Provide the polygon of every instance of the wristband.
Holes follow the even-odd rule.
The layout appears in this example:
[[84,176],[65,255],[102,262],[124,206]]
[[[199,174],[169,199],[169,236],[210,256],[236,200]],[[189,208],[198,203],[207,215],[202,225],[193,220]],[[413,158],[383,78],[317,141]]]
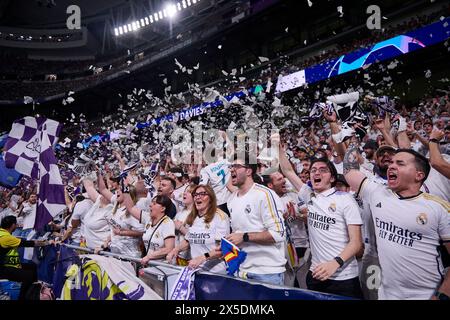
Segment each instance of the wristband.
[[438,144],[440,143],[439,140],[438,140],[434,138],[432,139],[430,139],[429,142],[431,143],[432,142]]

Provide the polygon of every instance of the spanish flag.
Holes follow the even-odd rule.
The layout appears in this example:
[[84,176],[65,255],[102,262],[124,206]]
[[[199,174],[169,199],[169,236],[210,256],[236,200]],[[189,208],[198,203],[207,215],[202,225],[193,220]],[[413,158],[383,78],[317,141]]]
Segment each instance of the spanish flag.
[[239,269],[240,264],[246,259],[247,253],[241,250],[235,245],[224,238],[221,238],[221,248],[227,268],[227,274],[231,276],[235,274]]

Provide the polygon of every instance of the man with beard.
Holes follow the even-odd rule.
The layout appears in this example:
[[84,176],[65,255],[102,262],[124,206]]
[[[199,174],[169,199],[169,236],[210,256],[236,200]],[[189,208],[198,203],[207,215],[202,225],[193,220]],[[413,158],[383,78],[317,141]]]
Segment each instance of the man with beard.
[[450,295],[450,274],[444,276],[442,263],[437,248],[441,241],[445,244],[447,251],[450,251],[450,221],[449,217],[450,205],[445,201],[435,196],[420,191],[421,186],[426,179],[430,171],[430,166],[427,159],[420,154],[410,149],[401,149],[397,150],[387,171],[387,186],[369,180],[359,170],[358,151],[356,147],[352,147],[347,151],[344,161],[345,177],[351,188],[358,191],[358,196],[370,206],[376,233],[379,259],[382,272],[381,277],[381,286],[378,293],[380,299],[439,299],[448,300]]
[[283,174],[277,171],[268,175],[263,175],[265,185],[276,193],[280,198],[283,203],[285,211],[284,218],[289,239],[295,248],[297,261],[287,261],[290,265],[292,272],[286,271],[285,276],[285,284],[288,285],[306,289],[306,275],[308,271],[307,265],[304,261],[305,253],[309,246],[308,240],[308,236],[305,224],[306,217],[305,210],[297,205],[298,198],[296,193],[291,190],[287,190],[286,184],[286,180]]
[[163,195],[169,197],[174,205],[173,207],[169,208],[169,210],[165,213],[172,219],[173,219],[178,211],[179,211],[179,209],[175,200],[174,199],[173,193],[176,187],[176,183],[175,180],[169,177],[165,177],[161,178],[160,183],[157,190],[158,191],[157,195]]
[[232,233],[226,237],[229,241],[238,246],[246,252],[247,256],[240,266],[238,276],[242,278],[258,280],[262,282],[280,285],[284,285],[284,275],[286,262],[284,248],[286,239],[284,222],[282,216],[284,212],[280,198],[271,190],[255,182],[254,177],[257,172],[257,164],[252,164],[248,153],[241,157],[237,157],[230,166],[231,184],[237,188],[228,199],[227,206],[230,212]]

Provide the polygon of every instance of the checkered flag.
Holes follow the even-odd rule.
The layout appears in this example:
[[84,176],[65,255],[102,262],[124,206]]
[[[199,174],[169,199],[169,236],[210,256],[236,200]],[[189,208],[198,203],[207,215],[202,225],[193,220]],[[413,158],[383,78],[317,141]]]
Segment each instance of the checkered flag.
[[40,117],[36,118],[32,117],[25,117],[14,122],[8,139],[5,145],[5,153],[4,157],[6,167],[14,169],[20,173],[39,181],[38,203],[34,228],[39,231],[50,221],[65,208],[64,186],[59,171],[56,158],[53,151],[52,146],[57,140],[63,126],[56,121]]

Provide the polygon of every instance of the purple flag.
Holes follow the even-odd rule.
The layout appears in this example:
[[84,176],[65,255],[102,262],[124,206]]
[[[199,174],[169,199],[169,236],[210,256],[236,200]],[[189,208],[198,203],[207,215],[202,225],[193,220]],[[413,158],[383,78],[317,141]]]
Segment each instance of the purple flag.
[[16,171],[39,181],[38,199],[38,203],[34,228],[40,231],[50,220],[66,208],[64,193],[64,187],[57,164],[57,160],[52,149],[52,145],[56,142],[62,127],[58,122],[44,118],[25,117],[14,122],[12,128],[5,146],[5,163],[6,167],[15,169]]

